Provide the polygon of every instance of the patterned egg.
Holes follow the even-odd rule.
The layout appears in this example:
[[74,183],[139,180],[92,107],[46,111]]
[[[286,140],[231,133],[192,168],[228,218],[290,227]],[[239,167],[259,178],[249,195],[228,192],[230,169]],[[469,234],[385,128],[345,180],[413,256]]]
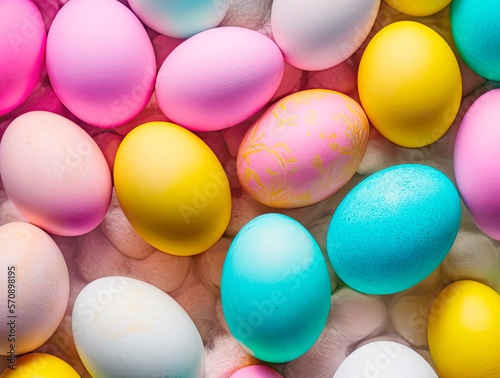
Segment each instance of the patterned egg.
[[431,167],[413,164],[389,167],[372,175],[354,187],[342,201],[332,217],[327,236],[327,249],[329,258],[333,268],[340,278],[353,289],[369,294],[391,294],[410,288],[424,279],[434,271],[447,255],[457,235],[461,216],[461,207],[458,193],[453,184],[443,173]]
[[497,164],[500,158],[499,144],[500,140],[500,130],[497,123],[500,118],[500,89],[495,89],[479,97],[469,109],[463,118],[457,134],[454,150],[454,169],[459,191],[476,225],[485,233],[492,238],[500,240],[500,200],[498,195],[500,188],[500,179]]
[[363,109],[352,99],[340,93],[327,90],[309,90],[296,93],[282,99],[269,108],[255,124],[247,132],[240,146],[237,159],[237,173],[243,188],[256,200],[269,206],[280,208],[291,208],[311,205],[331,196],[350,180],[358,168],[365,151],[369,134],[369,124]]

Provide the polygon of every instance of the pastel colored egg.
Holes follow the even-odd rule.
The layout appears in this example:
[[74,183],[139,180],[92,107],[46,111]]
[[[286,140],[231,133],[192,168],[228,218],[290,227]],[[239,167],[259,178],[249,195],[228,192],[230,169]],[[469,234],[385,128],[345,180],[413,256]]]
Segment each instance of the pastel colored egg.
[[51,83],[57,95],[66,107],[80,119],[92,125],[105,128],[119,126],[131,120],[145,107],[152,93],[156,71],[156,63],[152,44],[142,24],[128,8],[116,0],[71,0],[57,14],[50,29],[47,41],[47,68]]
[[436,373],[425,359],[412,349],[402,344],[390,341],[376,341],[364,345],[353,351],[342,363],[337,370],[333,378],[377,377],[390,378],[438,378]]
[[341,93],[325,90],[309,90],[295,93],[282,99],[269,108],[247,132],[239,148],[237,160],[237,173],[243,188],[256,200],[269,206],[281,208],[290,208],[310,205],[318,202],[334,194],[352,178],[360,164],[367,146],[369,134],[369,122],[363,110],[358,103]]
[[237,371],[236,373],[232,374],[230,378],[284,378],[278,373],[272,369],[263,365],[252,365],[243,368]]
[[259,359],[267,362],[280,363],[292,360],[307,352],[316,341],[324,328],[330,307],[331,286],[327,266],[319,246],[311,235],[301,224],[289,217],[279,214],[264,214],[247,223],[236,236],[227,254],[223,267],[221,285],[221,297],[223,313],[229,329],[234,337],[247,352]]
[[498,293],[486,285],[473,281],[466,280],[453,283],[445,288],[436,299],[432,307],[429,318],[428,331],[429,350],[440,377],[445,378],[494,377],[500,376],[500,298]]
[[15,369],[6,368],[0,376],[0,378],[79,378],[80,376],[68,363],[52,355],[43,353],[31,353],[17,358],[14,365]]
[[185,0],[181,1],[173,0],[128,0],[129,5],[137,16],[148,26],[160,33],[171,37],[184,39],[189,37],[204,30],[218,26],[226,14],[229,7],[229,0]]
[[500,52],[498,48],[500,44],[500,25],[498,21],[500,17],[500,2],[493,0],[456,0],[452,2],[450,18],[452,35],[458,51],[460,55],[468,66],[479,75],[489,80],[500,81]]
[[461,102],[462,90],[462,83],[460,71],[456,58],[450,47],[442,37],[430,28],[419,23],[411,21],[399,21],[384,27],[369,43],[361,59],[358,75],[358,86],[361,103],[369,119],[379,132],[392,142],[405,147],[421,147],[433,143],[444,135],[455,119]]
[[271,39],[253,30],[237,27],[222,27],[204,31],[190,38],[181,44],[166,58],[159,71],[156,83],[156,95],[159,107],[170,120],[189,129],[200,131],[209,131],[227,128],[242,122],[262,108],[273,97],[281,82],[284,71],[284,61],[281,51]]
[[452,246],[458,231],[461,215],[460,199],[456,189],[450,180],[441,172],[428,166],[408,164],[388,168],[369,176],[348,193],[337,208],[330,222],[327,238],[327,250],[332,267],[340,278],[353,289],[369,294],[390,294],[399,292],[416,285],[432,273],[445,258]]
[[201,337],[194,323],[181,306],[166,293],[154,286],[142,281],[126,277],[112,276],[98,279],[86,285],[75,300],[72,318],[72,330],[77,351],[84,365],[92,377],[118,376],[126,378],[149,377],[183,377],[202,378],[204,374],[204,349]]
[[361,45],[368,35],[376,19],[380,5],[380,0],[361,0],[341,1],[319,0],[312,2],[307,2],[299,0],[274,0],[272,5],[271,24],[274,38],[289,63],[301,69],[310,71],[323,70],[337,65],[350,57]]
[[12,222],[0,227],[0,265],[4,278],[0,282],[1,297],[3,305],[0,309],[0,316],[4,319],[0,324],[0,354],[9,356],[25,354],[39,347],[51,337],[59,326],[67,308],[70,288],[68,270],[63,256],[59,248],[50,236],[36,226],[23,222]]
[[30,0],[1,0],[0,6],[0,116],[7,114],[23,102],[40,82],[44,60],[46,37],[44,22],[40,13],[35,5]]
[[469,109],[463,118],[456,137],[454,153],[454,168],[458,189],[476,225],[485,233],[492,238],[500,240],[500,200],[497,194],[500,189],[500,178],[497,174],[497,162],[500,157],[500,151],[498,147],[500,140],[500,131],[497,126],[500,115],[500,89],[495,89],[479,97]]
[[161,251],[176,255],[191,255],[203,252],[217,242],[224,232],[229,222],[231,211],[231,194],[228,180],[221,164],[211,149],[199,138],[189,131],[175,124],[163,122],[151,122],[139,126],[130,132],[121,143],[116,156],[114,168],[114,183],[119,202],[126,216],[138,234],[146,241]]
[[5,189],[9,198],[22,215],[32,223],[53,234],[64,236],[75,236],[85,234],[97,227],[105,217],[111,200],[112,185],[110,171],[101,150],[89,135],[73,122],[57,114],[40,111],[32,111],[24,114],[15,119],[8,127],[0,144],[0,172]]
[[421,16],[428,16],[436,13],[440,11],[450,4],[452,0],[421,0],[417,1],[413,0],[385,0],[390,6],[399,11],[408,15],[420,17]]

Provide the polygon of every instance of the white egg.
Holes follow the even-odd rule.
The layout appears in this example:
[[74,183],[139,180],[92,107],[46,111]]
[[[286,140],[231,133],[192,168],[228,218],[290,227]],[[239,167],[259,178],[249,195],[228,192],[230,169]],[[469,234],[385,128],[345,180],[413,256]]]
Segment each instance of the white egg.
[[333,378],[363,378],[367,377],[374,378],[439,378],[427,361],[416,352],[410,348],[398,343],[390,341],[377,341],[366,344],[352,352],[343,362],[338,369]]
[[75,344],[80,357],[89,373],[94,377],[202,377],[204,373],[204,349],[202,340],[192,320],[177,302],[164,292],[152,285],[132,278],[113,276],[98,279],[88,284],[79,294],[74,304],[72,323]]
[[312,1],[294,0],[274,0],[272,8],[271,20],[272,30],[275,40],[289,63],[301,69],[313,71],[326,69],[334,66],[349,58],[361,45],[368,35],[375,21],[380,5],[380,0],[316,0]]

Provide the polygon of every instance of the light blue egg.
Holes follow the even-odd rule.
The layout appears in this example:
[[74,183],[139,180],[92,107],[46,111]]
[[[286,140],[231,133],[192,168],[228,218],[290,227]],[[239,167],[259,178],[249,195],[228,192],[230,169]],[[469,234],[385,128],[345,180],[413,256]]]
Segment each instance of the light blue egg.
[[450,16],[452,33],[458,51],[465,62],[471,69],[481,76],[489,80],[500,81],[500,1],[496,0],[453,0],[451,7],[451,12]]
[[230,247],[223,266],[221,289],[221,298],[224,317],[233,336],[250,354],[264,361],[278,363],[290,361],[305,353],[315,342],[324,328],[330,308],[331,286],[326,262],[318,245],[312,236],[301,224],[289,217],[278,214],[265,214],[254,219],[245,225],[237,235]]
[[130,6],[132,10],[143,23],[160,33],[171,37],[184,39],[192,36],[202,31],[218,26],[223,19],[227,12],[229,7],[229,0],[128,0]]
[[352,288],[361,292],[371,294],[389,294],[402,291],[415,285],[424,279],[436,269],[450,250],[458,231],[461,215],[461,207],[458,193],[452,182],[441,172],[428,166],[408,164],[387,168],[372,175],[353,188],[342,201],[332,217],[327,236],[327,249],[329,258],[334,270],[343,281]]

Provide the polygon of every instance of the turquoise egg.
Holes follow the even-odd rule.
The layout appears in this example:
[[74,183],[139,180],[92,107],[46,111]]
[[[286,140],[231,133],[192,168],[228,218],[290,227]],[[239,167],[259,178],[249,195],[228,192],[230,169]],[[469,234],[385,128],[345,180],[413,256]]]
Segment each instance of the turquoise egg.
[[458,51],[461,56],[466,63],[474,72],[487,79],[496,81],[500,81],[500,1],[496,0],[453,0],[451,7],[451,13],[450,17],[452,34]]
[[352,189],[342,201],[332,217],[327,234],[327,253],[334,270],[345,283],[355,290],[370,294],[390,294],[402,291],[419,283],[435,270],[447,255],[457,235],[461,216],[461,207],[459,195],[453,183],[441,172],[428,166],[410,164],[391,167],[378,172],[368,177]]
[[307,352],[319,337],[325,325],[330,308],[331,286],[326,262],[318,245],[312,236],[300,223],[289,217],[278,214],[265,214],[254,219],[245,225],[237,235],[230,247],[223,266],[221,289],[221,298],[224,317],[232,334],[244,349],[257,358],[266,362],[280,363],[292,360]]
[[131,9],[142,22],[154,30],[170,37],[183,39],[188,38],[202,31],[218,26],[224,18],[229,8],[230,0],[128,0]]

